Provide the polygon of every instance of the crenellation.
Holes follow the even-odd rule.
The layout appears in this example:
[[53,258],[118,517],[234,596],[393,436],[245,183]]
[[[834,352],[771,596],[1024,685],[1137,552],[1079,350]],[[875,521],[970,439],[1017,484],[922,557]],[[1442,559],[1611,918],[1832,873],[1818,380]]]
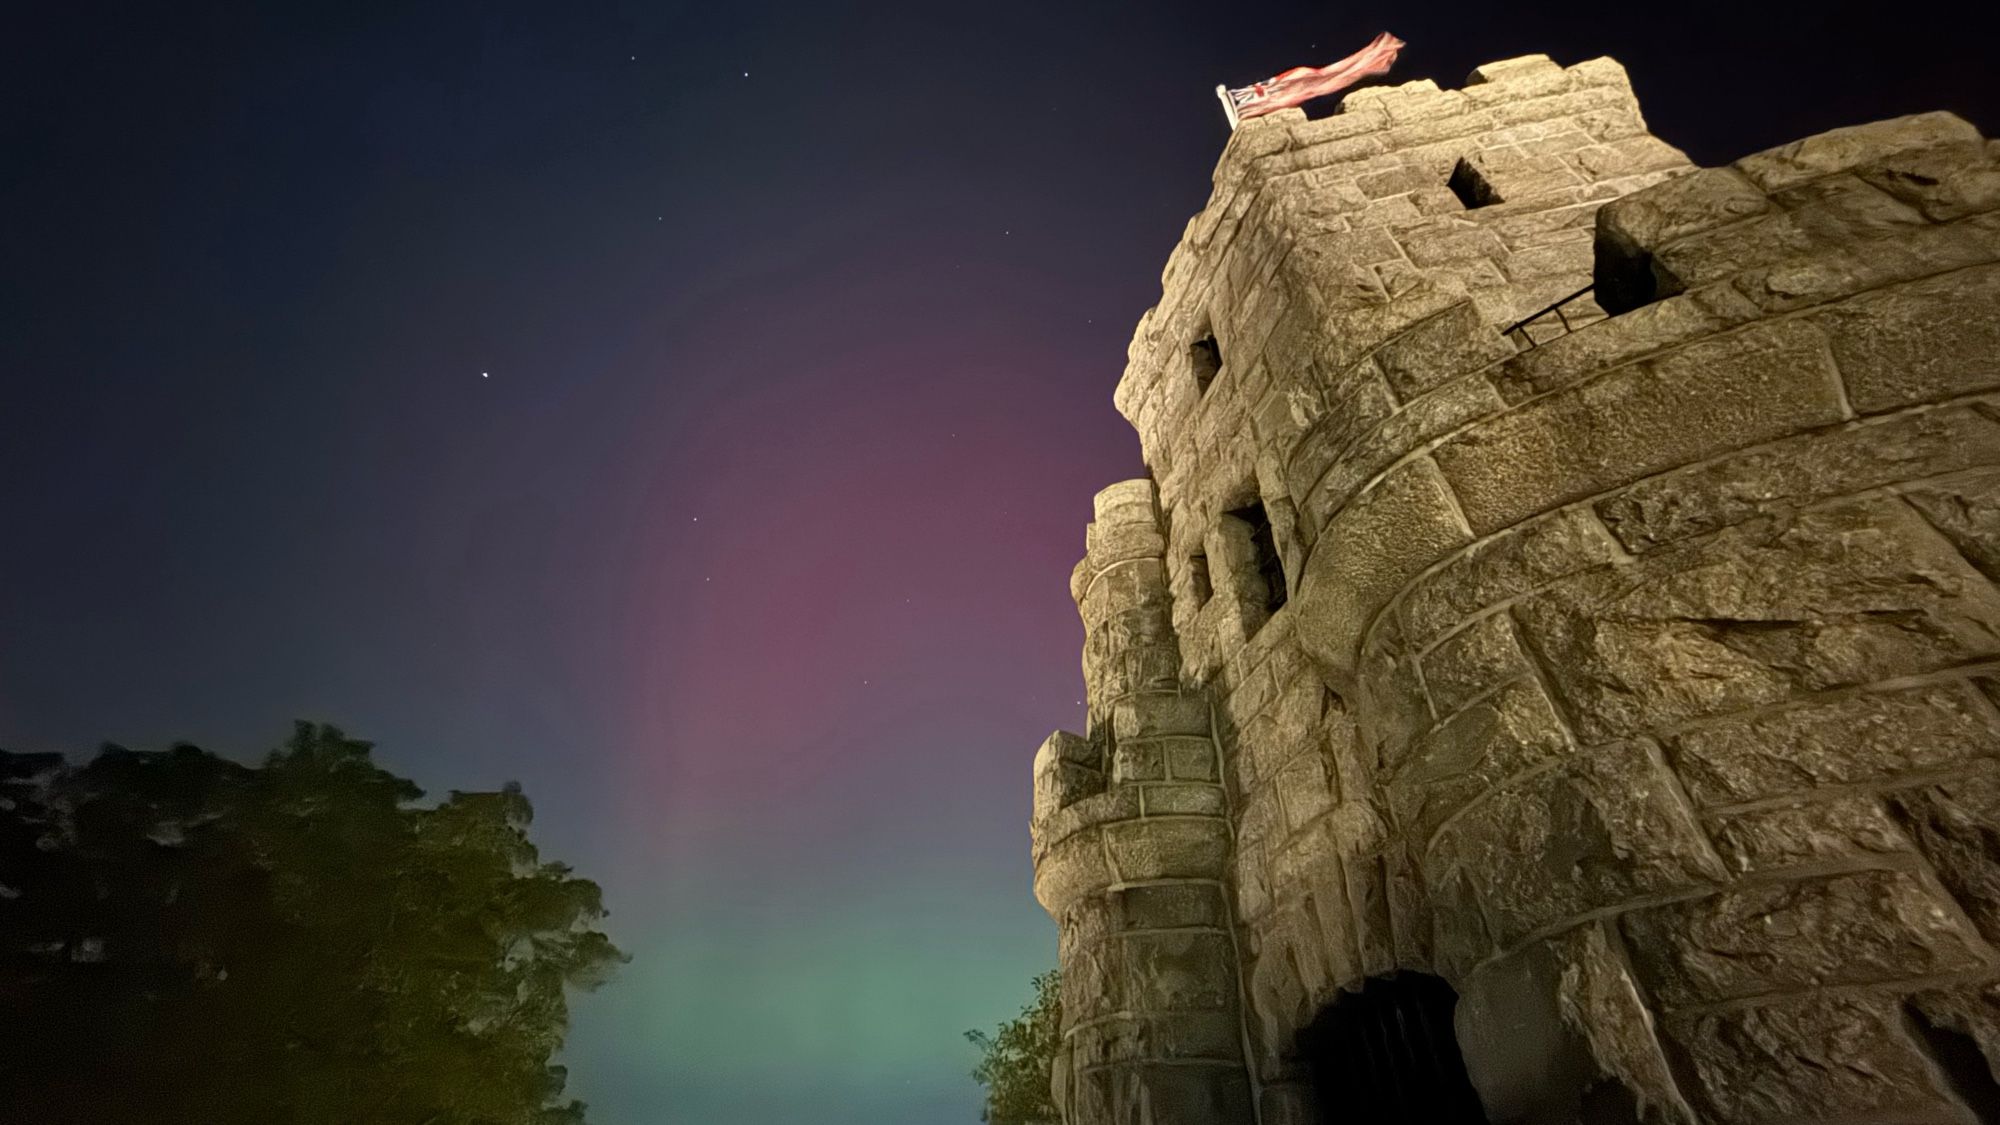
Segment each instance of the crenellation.
[[[1412,980],[1436,979],[1457,1007],[1431,1012],[1490,1119],[1541,1125],[1605,1119],[1708,1125],[1967,1120],[1965,1049],[2000,1070],[2000,376],[2000,149],[1951,114],[1926,114],[1835,131],[1706,170],[1648,132],[1622,66],[1529,56],[1478,67],[1458,91],[1426,81],[1356,91],[1328,118],[1285,110],[1237,128],[1132,343],[1113,401],[1139,433],[1150,476],[1100,492],[1072,588],[1085,628],[1086,734],[1052,734],[1035,757],[1035,891],[1062,929],[1065,1029],[1056,1089],[1066,1124],[1303,1125],[1316,1117],[1314,1036]],[[1204,386],[1191,348],[1212,332],[1221,359]]]

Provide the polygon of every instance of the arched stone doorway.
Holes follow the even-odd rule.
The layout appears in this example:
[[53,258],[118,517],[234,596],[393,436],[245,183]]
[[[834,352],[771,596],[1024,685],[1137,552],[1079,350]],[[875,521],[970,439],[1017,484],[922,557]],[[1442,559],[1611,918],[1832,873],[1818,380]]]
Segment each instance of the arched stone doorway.
[[1457,994],[1443,979],[1423,973],[1404,972],[1368,980],[1359,992],[1343,994],[1320,1013],[1298,1036],[1299,1059],[1308,1073],[1323,1125],[1487,1125],[1487,1119],[1469,1078],[1452,1027]]

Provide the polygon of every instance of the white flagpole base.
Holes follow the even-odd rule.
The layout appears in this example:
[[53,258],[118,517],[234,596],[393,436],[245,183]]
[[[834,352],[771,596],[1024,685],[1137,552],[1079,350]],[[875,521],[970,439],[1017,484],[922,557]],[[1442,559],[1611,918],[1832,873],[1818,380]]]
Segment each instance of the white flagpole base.
[[1232,132],[1239,126],[1239,120],[1235,104],[1231,98],[1225,85],[1219,83],[1215,88],[1216,94],[1221,102],[1230,128]]

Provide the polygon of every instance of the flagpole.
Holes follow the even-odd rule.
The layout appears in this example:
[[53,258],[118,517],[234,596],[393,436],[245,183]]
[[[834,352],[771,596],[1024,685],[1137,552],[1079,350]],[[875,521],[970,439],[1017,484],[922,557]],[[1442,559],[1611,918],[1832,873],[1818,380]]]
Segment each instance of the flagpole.
[[1239,120],[1236,107],[1225,85],[1219,84],[1215,87],[1216,93],[1222,104],[1231,132],[1235,131],[1239,124]]

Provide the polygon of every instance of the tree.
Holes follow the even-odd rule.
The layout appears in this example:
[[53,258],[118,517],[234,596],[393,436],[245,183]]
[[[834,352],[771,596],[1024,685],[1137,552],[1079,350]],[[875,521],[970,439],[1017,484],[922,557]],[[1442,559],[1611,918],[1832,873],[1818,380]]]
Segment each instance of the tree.
[[981,1119],[993,1125],[1054,1125],[1060,1117],[1052,1101],[1051,1071],[1060,1038],[1061,1007],[1058,969],[1033,977],[1034,998],[1017,1018],[1004,1023],[991,1035],[976,1030],[965,1032],[967,1039],[980,1048],[982,1056],[972,1073],[974,1078],[988,1089]]
[[109,747],[80,768],[52,755],[0,754],[0,1012],[0,1090],[12,1119],[57,1125],[145,1122],[167,1125],[582,1125],[583,1104],[561,1099],[566,1074],[550,1061],[567,1031],[567,989],[594,987],[623,956],[597,927],[605,915],[597,885],[541,858],[526,834],[532,809],[517,785],[418,806],[421,790],[372,762],[369,746],[329,726],[304,724],[259,767],[245,767],[188,745],[152,754]]

